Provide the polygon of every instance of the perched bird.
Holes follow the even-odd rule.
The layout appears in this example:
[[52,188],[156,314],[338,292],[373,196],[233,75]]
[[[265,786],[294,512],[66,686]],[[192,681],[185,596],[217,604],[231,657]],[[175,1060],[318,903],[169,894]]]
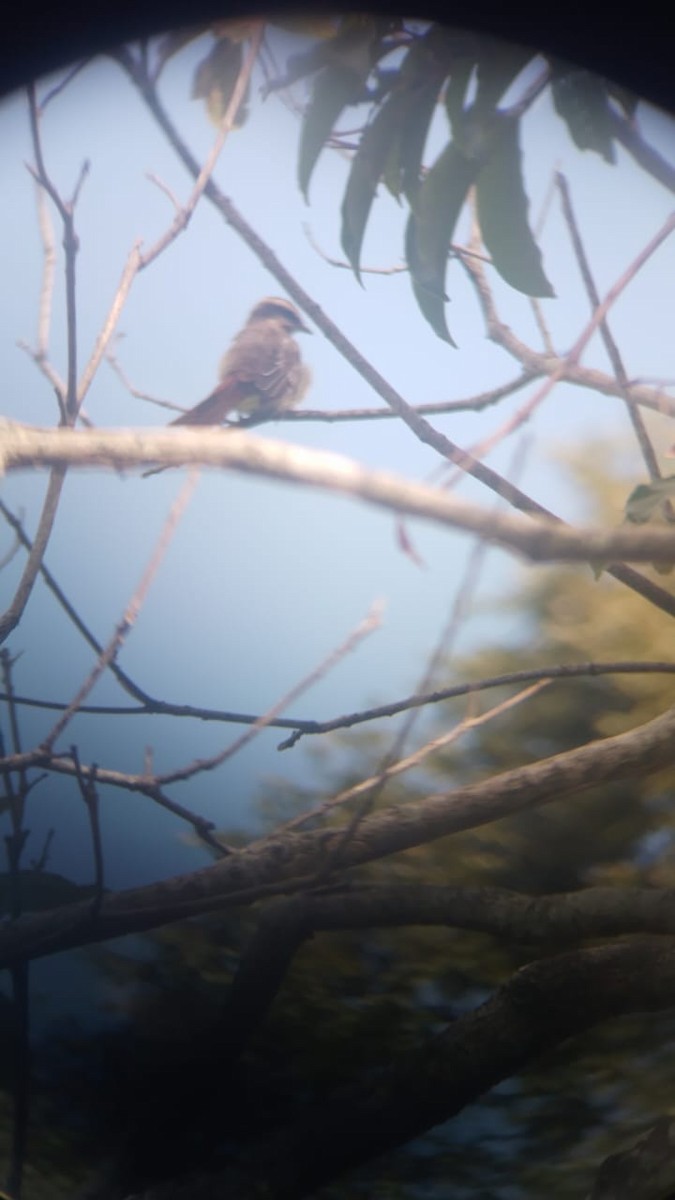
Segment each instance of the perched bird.
[[[297,308],[285,298],[268,297],[257,303],[221,361],[219,385],[204,400],[172,421],[170,425],[199,426],[219,425],[232,411],[265,421],[300,403],[310,383],[310,370],[302,361],[300,351],[292,335],[301,332],[311,333],[305,325]],[[161,472],[166,467],[156,467],[143,473],[145,477]]]
[[294,407],[302,400],[309,383],[309,370],[302,361],[300,351],[292,335],[301,332],[309,332],[295,306],[285,298],[267,297],[256,304],[243,328],[236,336],[221,362],[219,385],[207,398],[173,421],[171,425],[217,425],[232,412],[263,418],[272,418],[278,413]]

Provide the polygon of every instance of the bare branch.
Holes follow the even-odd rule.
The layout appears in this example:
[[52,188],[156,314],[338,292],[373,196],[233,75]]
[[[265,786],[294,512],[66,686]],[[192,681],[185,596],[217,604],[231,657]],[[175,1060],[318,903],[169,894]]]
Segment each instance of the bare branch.
[[[566,365],[577,366],[583,352],[597,329],[607,330],[606,319],[608,312],[644,265],[675,229],[675,213],[672,213],[653,237],[621,274],[602,301],[597,297],[587,264],[582,270],[587,287],[591,284],[597,299],[593,314],[569,351],[525,403],[495,431],[470,448],[467,453],[470,459],[479,459],[483,457],[525,423],[548,396],[556,384],[564,379]],[[650,466],[658,470],[650,444],[647,451],[645,444],[646,437],[638,414],[624,392],[624,397],[634,418],[633,423],[637,435],[641,429],[643,435],[639,439],[643,452],[648,454]],[[580,240],[574,244],[578,254],[584,254]],[[618,352],[610,358],[616,367]],[[571,207],[567,211],[572,220]]]
[[246,57],[243,63],[213,146],[196,178],[192,192],[186,204],[178,210],[171,226],[148,251],[141,255],[140,269],[149,266],[177,236],[186,229],[197,205],[210,179],[224,145],[234,125],[240,105],[246,92],[264,33],[264,21],[257,21],[255,25]]
[[[509,673],[451,687],[424,694],[414,694],[399,701],[349,714],[327,721],[297,722],[297,732],[280,745],[280,749],[291,748],[304,734],[321,734],[391,716],[414,706],[422,707],[478,692],[487,689],[538,680],[551,680],[567,678],[593,677],[608,674],[675,673],[675,663],[651,663],[637,661],[633,662],[563,664]],[[25,701],[17,697],[17,704]]]
[[[101,654],[104,649],[91,632],[68,599],[42,560],[38,569],[44,582],[80,634],[97,654]],[[109,668],[124,689],[142,703],[151,702],[150,697],[137,686],[116,663],[110,662]],[[30,553],[33,549],[33,543],[26,533],[21,523],[0,498],[0,512],[15,533],[18,540]],[[58,704],[52,707],[61,710],[68,706]]]
[[466,733],[491,721],[496,717],[535,695],[550,684],[550,679],[534,684],[512,697],[495,705],[479,716],[467,716],[447,732],[427,742],[412,753],[385,766],[375,775],[360,782],[330,798],[314,808],[293,818],[275,831],[275,835],[297,828],[358,797],[371,793],[373,789],[419,765],[432,754],[455,743]]
[[97,370],[111,340],[129,294],[133,282],[141,266],[140,243],[137,242],[132,249],[125,264],[119,284],[103,326],[98,336],[90,358],[83,372],[77,391],[78,405],[82,405]]
[[54,744],[104,671],[114,659],[133,626],[176,527],[190,499],[198,480],[198,472],[192,472],[184,484],[168,515],[159,537],[155,551],[144,572],[142,579],[113,635],[88,676],[79,689],[76,695],[43,741],[41,748],[47,756],[51,755]]
[[398,512],[483,536],[489,541],[535,561],[583,561],[613,563],[624,559],[640,562],[672,562],[675,558],[675,536],[670,530],[656,527],[624,528],[609,532],[591,529],[579,531],[554,520],[536,521],[492,512],[456,499],[441,489],[413,483],[391,473],[369,470],[344,457],[264,439],[233,429],[173,429],[156,431],[46,430],[6,422],[0,426],[0,466],[7,470],[50,465],[64,470],[71,466],[142,467],[160,462],[170,466],[197,464],[222,467],[337,492]]
[[628,120],[608,105],[607,117],[612,134],[632,156],[636,162],[654,178],[669,190],[675,193],[675,166],[663,158],[643,137],[635,120]]
[[262,911],[258,926],[243,954],[222,1014],[219,1054],[239,1055],[245,1051],[248,1037],[261,1025],[300,948],[319,933],[418,926],[468,930],[490,934],[511,944],[541,946],[547,954],[566,946],[576,947],[582,940],[640,933],[675,935],[674,891],[670,889],[588,888],[580,892],[536,896],[524,895],[500,888],[459,888],[399,882],[391,885],[347,886],[327,892],[281,898],[268,904]]
[[285,1127],[247,1147],[245,1181],[239,1167],[185,1178],[157,1185],[139,1195],[140,1200],[216,1200],[224,1194],[238,1198],[271,1191],[293,1200],[308,1196],[337,1175],[418,1137],[432,1127],[446,1121],[501,1081],[514,1075],[568,1039],[610,1019],[627,1013],[661,1011],[671,1007],[675,980],[675,948],[672,939],[645,938],[589,949],[577,950],[531,963],[514,974],[488,1001],[446,1026],[443,1032],[401,1052],[372,1078],[347,1086],[324,1103],[301,1106]]
[[40,129],[41,112],[38,106],[35,88],[31,83],[28,88],[29,111],[31,134],[37,169],[33,173],[39,185],[47,192],[58,211],[63,227],[63,242],[65,261],[66,320],[67,338],[67,381],[65,401],[66,420],[70,425],[75,421],[77,414],[77,319],[75,263],[79,245],[74,222],[74,211],[81,185],[87,173],[87,163],[83,167],[70,202],[64,201],[47,172],[42,149]]
[[37,532],[13,600],[9,606],[0,617],[0,643],[4,642],[20,621],[33,589],[51,533],[56,516],[60,496],[65,478],[66,468],[62,466],[55,466],[51,471]]
[[[612,335],[606,317],[599,323],[599,330],[618,383],[622,391],[630,419],[647,469],[652,480],[662,478],[658,462],[638,407],[629,394],[629,381],[619,349]],[[591,270],[574,211],[568,182],[562,172],[557,172],[556,181],[562,204],[563,213],[584,284],[593,309],[597,310],[600,305],[600,297]]]
[[162,786],[187,779],[201,772],[213,770],[232,757],[251,741],[264,729],[271,725],[279,714],[300,695],[327,675],[348,654],[354,651],[359,643],[377,629],[381,622],[380,605],[374,605],[370,612],[330,654],[282,697],[264,714],[257,719],[248,730],[222,751],[210,758],[197,760],[183,768],[157,777],[157,783]]
[[36,356],[40,359],[45,359],[48,351],[52,304],[53,299],[56,258],[54,231],[46,201],[44,189],[36,184],[36,198],[38,217],[38,225],[43,248],[43,276],[40,294]]

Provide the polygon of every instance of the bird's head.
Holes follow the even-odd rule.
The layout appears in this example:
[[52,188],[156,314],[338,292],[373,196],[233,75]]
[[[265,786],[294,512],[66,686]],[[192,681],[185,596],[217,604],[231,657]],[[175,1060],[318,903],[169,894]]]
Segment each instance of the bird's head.
[[248,319],[248,324],[270,320],[280,321],[287,332],[292,333],[304,332],[311,333],[310,329],[305,325],[298,309],[287,299],[280,297],[266,297],[255,305]]

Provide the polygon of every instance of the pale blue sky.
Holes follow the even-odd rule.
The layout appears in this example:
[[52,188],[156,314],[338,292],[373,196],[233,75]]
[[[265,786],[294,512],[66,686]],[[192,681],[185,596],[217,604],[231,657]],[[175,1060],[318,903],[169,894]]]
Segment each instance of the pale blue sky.
[[[324,718],[408,694],[444,621],[470,547],[469,539],[415,523],[409,531],[425,565],[420,569],[401,553],[391,517],[348,501],[287,486],[215,474],[204,475],[120,661],[143,688],[164,699],[250,711],[263,711],[338,644],[378,598],[386,602],[384,627],[291,710],[295,715]],[[324,150],[305,206],[295,182],[299,122],[277,97],[261,102],[255,86],[250,122],[230,137],[216,171],[217,182],[331,317],[411,403],[459,398],[513,377],[517,368],[486,338],[473,296],[458,266],[448,271],[448,323],[459,350],[437,340],[416,309],[407,275],[364,275],[365,287],[321,259],[302,231],[305,222],[326,253],[339,258],[339,209],[349,162]],[[102,58],[86,68],[50,109],[43,129],[46,161],[61,192],[68,196],[85,157],[92,165],[77,209],[80,370],[86,360],[135,239],[150,245],[172,219],[169,201],[145,176],[152,171],[185,200],[191,183],[118,66]],[[191,406],[212,389],[220,356],[256,299],[282,290],[205,201],[186,231],[135,283],[120,326],[119,360],[137,388]],[[182,475],[170,472],[149,480],[89,472],[69,477],[46,562],[99,638],[107,640],[139,578]],[[528,189],[535,218],[555,167],[566,171],[600,291],[610,286],[669,214],[673,197],[619,153],[616,168],[576,150],[544,96],[525,122],[524,147]],[[31,159],[25,101],[15,96],[0,107],[3,274],[0,278],[0,352],[7,416],[38,424],[54,424],[56,406],[50,387],[16,342],[34,339],[41,266],[32,181],[23,164]],[[579,516],[579,502],[553,460],[554,447],[589,438],[627,434],[628,422],[619,401],[558,386],[528,428],[532,441],[520,486],[564,516]],[[216,751],[239,732],[233,727],[143,718],[102,724],[82,716],[65,736],[64,747],[77,741],[82,759],[129,771],[142,770],[144,746],[152,744],[159,771]],[[180,825],[138,797],[106,793],[104,818],[110,882],[138,883],[206,860],[179,842]],[[642,271],[610,318],[630,376],[675,377],[672,344],[673,241]],[[16,667],[16,691],[67,701],[91,664],[91,654],[39,584],[9,649],[23,654]],[[305,749],[277,755],[278,734],[266,733],[254,747],[220,771],[173,790],[174,797],[226,825],[246,820],[262,774],[278,772],[295,781],[312,777]],[[272,425],[260,435],[297,441],[423,479],[437,459],[397,422]],[[29,823],[36,832],[27,856],[39,853],[39,830],[52,823],[59,829],[50,866],[85,881],[92,865],[79,837],[85,821],[71,780],[48,780],[34,795]],[[556,205],[542,240],[546,269],[559,298],[543,303],[556,346],[564,351],[580,333],[589,311]],[[301,347],[313,370],[311,408],[363,407],[378,403],[366,385],[316,331]],[[167,66],[161,94],[196,156],[205,157],[215,134],[200,104],[189,99],[192,72],[207,43],[188,47]],[[130,397],[105,363],[87,398],[86,411],[99,426],[164,424],[165,413]],[[406,212],[381,190],[364,244],[363,263],[380,267],[400,265]],[[530,394],[527,390],[494,410],[433,419],[453,439],[466,446],[493,429]],[[3,496],[34,531],[46,478],[25,475],[4,481]],[[464,629],[460,649],[514,635],[514,617],[475,613]],[[478,606],[509,592],[517,577],[513,559],[492,552]],[[525,339],[538,343],[527,299],[497,284],[503,318]],[[641,108],[644,135],[672,159],[674,126],[663,114]],[[62,286],[59,273],[50,355],[65,373]],[[28,746],[52,721],[32,712],[25,715],[24,740]],[[93,700],[129,703],[112,680],[99,685]],[[3,597],[12,595],[20,558],[0,576]],[[488,461],[505,471],[515,448],[507,442]],[[490,505],[493,497],[469,480],[461,493]],[[605,368],[605,354],[595,339],[583,360]],[[277,35],[279,59],[290,48],[288,35]],[[635,483],[644,476],[635,457]]]

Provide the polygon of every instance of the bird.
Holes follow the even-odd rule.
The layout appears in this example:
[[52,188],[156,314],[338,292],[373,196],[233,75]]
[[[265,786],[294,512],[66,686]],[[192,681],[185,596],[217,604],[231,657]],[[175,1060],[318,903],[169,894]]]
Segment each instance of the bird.
[[207,398],[171,422],[172,425],[218,425],[231,412],[262,418],[270,418],[300,403],[309,385],[309,369],[302,361],[300,351],[292,335],[301,332],[311,332],[303,322],[299,311],[290,301],[279,297],[266,297],[257,303],[221,361],[218,386]]
[[[310,372],[292,335],[303,332],[312,333],[303,321],[299,310],[287,299],[280,297],[266,297],[255,305],[242,328],[221,360],[218,385],[205,399],[172,421],[170,426],[213,426],[221,424],[229,414],[235,412],[258,421],[273,419],[277,414],[297,406],[304,397],[310,382]],[[143,473],[147,476],[165,469],[160,467]]]

